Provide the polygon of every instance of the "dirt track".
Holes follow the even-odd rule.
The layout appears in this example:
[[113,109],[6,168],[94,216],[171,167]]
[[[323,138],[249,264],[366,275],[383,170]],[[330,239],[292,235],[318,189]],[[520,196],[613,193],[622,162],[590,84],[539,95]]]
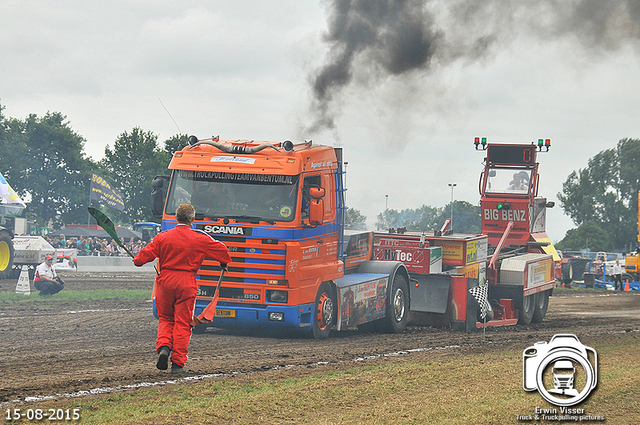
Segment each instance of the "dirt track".
[[[38,396],[58,398],[63,395],[98,389],[165,381],[172,376],[156,369],[154,344],[157,322],[151,313],[151,304],[143,300],[126,300],[111,299],[89,302],[0,303],[0,406],[28,401]],[[543,324],[487,329],[485,336],[482,332],[470,333],[425,327],[409,327],[403,334],[395,335],[361,333],[357,331],[334,333],[328,340],[318,341],[308,338],[282,337],[233,333],[212,329],[201,335],[194,335],[191,341],[188,366],[192,376],[278,370],[285,374],[326,364],[342,367],[352,367],[357,358],[370,358],[411,350],[437,355],[436,347],[454,351],[479,353],[506,344],[523,348],[537,341],[548,341],[553,334],[572,333],[581,338],[615,336],[621,333],[640,330],[640,292],[616,293],[604,290],[572,291],[557,291],[550,301],[549,311]],[[67,290],[123,288],[152,290],[153,276],[78,275],[64,275]],[[16,280],[0,281],[0,291],[14,291]]]

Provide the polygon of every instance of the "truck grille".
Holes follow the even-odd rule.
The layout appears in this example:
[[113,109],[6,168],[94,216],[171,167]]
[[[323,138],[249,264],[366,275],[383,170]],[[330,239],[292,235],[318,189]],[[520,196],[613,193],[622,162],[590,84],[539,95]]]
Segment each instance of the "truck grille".
[[[236,283],[267,284],[267,279],[276,279],[281,280],[285,278],[286,249],[285,244],[273,239],[251,239],[243,237],[223,236],[214,237],[224,243],[229,249],[232,258],[232,262],[227,273],[223,276],[223,282]],[[206,257],[199,271],[200,285],[206,285],[205,281],[218,281],[220,273],[220,268],[218,262]]]

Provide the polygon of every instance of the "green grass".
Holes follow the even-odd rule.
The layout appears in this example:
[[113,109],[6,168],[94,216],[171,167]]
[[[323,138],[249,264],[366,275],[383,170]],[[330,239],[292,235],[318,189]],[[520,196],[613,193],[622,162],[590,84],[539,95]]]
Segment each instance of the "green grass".
[[[75,401],[57,401],[57,408],[80,408],[82,423],[149,424],[174,423],[209,424],[440,424],[490,424],[519,423],[515,416],[533,414],[536,407],[553,408],[536,392],[525,392],[522,388],[522,350],[497,348],[489,353],[458,353],[417,361],[410,357],[384,361],[377,365],[357,364],[346,370],[309,369],[301,367],[299,376],[280,378],[277,372],[243,375],[202,382],[168,386]],[[587,414],[605,416],[607,423],[626,424],[636,423],[640,402],[637,396],[640,391],[640,379],[637,372],[638,335],[630,332],[614,341],[598,344],[582,341],[598,350],[599,360],[599,385],[586,401],[575,407],[584,408]]]
[[13,292],[0,292],[0,302],[45,302],[68,301],[75,301],[96,300],[112,298],[125,299],[149,299],[152,291],[144,289],[134,289],[130,290],[122,289],[105,289],[103,290],[65,290],[53,295],[40,296],[37,291],[33,292],[29,295],[20,294]]

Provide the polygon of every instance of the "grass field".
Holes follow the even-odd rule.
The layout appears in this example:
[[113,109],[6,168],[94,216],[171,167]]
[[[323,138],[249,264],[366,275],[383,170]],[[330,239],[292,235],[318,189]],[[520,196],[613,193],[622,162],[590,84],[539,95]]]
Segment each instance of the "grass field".
[[[284,373],[277,371],[232,376],[83,399],[75,402],[59,400],[52,407],[80,409],[81,423],[114,424],[158,424],[179,423],[204,424],[477,424],[527,423],[516,416],[534,415],[536,407],[543,409],[554,408],[536,392],[525,392],[522,387],[522,351],[495,347],[480,354],[455,352],[432,358],[415,355],[377,361],[372,364],[354,363],[352,367],[337,369],[329,367],[304,368]],[[638,424],[640,381],[638,359],[640,345],[638,332],[627,332],[612,340],[581,341],[597,350],[599,358],[598,386],[587,400],[576,407],[585,409],[584,414],[604,417],[607,424]],[[534,419],[534,423],[555,423]]]
[[37,291],[27,295],[4,291],[0,293],[0,302],[45,302],[47,303],[65,301],[75,301],[96,300],[113,298],[124,299],[149,299],[151,296],[151,291],[142,289],[122,290],[124,289],[107,289],[103,290],[65,290],[53,295],[40,296]]

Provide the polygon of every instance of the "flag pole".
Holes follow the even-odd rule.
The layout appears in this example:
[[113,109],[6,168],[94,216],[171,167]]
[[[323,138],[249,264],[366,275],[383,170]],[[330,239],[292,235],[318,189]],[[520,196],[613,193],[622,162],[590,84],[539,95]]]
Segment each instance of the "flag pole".
[[[91,207],[91,184],[93,177],[93,170],[92,172],[92,176],[89,183],[89,193],[88,204],[88,208]],[[87,226],[87,230],[89,230],[90,226],[90,220],[91,216],[89,212],[88,213],[88,219]]]

